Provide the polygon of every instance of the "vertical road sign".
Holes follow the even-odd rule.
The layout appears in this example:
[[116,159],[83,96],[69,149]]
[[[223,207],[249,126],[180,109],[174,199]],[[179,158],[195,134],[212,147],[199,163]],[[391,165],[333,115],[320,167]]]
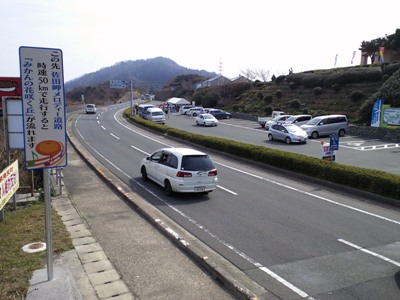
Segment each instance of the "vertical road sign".
[[25,162],[25,169],[40,169],[56,167],[63,167],[67,165],[66,136],[66,124],[65,105],[62,50],[58,49],[27,47],[19,47],[22,96]]
[[330,137],[330,151],[339,150],[339,136],[336,134],[331,134]]

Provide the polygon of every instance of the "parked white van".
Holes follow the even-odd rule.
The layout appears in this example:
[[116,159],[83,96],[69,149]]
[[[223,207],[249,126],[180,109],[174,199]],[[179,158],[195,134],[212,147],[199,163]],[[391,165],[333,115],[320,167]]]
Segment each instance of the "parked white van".
[[161,124],[165,124],[165,115],[162,109],[160,108],[152,107],[154,108],[148,108],[145,115],[145,118],[153,122]]
[[138,106],[138,110],[137,114],[138,112],[139,117],[146,118],[147,109],[150,108],[154,108],[154,105],[148,104],[141,104]]
[[346,115],[326,115],[324,116],[319,116],[315,117],[306,123],[300,126],[302,129],[306,131],[309,137],[314,139],[320,136],[326,136],[332,134],[336,134],[341,137],[345,135],[347,131],[348,125],[348,121]]

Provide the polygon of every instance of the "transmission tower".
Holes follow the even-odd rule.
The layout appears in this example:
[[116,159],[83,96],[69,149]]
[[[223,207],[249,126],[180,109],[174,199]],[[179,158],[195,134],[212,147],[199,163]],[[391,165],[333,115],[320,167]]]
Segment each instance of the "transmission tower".
[[220,58],[219,67],[219,74],[222,75],[223,66],[222,61]]

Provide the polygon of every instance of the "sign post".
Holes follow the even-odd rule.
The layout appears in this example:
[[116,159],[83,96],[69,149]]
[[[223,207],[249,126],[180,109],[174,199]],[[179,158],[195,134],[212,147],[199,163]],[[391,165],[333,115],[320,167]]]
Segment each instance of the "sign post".
[[46,241],[47,263],[47,272],[49,281],[53,279],[52,234],[51,211],[50,174],[50,168],[65,167],[67,163],[66,117],[64,87],[63,60],[61,49],[29,47],[23,46],[19,48],[20,66],[20,71],[22,95],[22,105],[24,137],[24,152],[25,168],[28,170],[43,169],[46,222]]

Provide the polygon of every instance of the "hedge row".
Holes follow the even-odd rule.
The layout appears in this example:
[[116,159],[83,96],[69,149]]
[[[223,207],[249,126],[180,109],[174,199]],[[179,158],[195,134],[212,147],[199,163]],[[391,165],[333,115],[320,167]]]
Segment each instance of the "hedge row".
[[213,149],[269,165],[283,169],[314,177],[324,180],[395,199],[400,201],[400,176],[398,175],[375,170],[368,169],[344,165],[330,162],[300,154],[287,152],[230,140],[222,138],[205,136],[188,132],[163,125],[156,124],[138,117],[134,117],[130,116],[130,109],[126,109],[125,116],[135,122],[161,133],[193,143]]

